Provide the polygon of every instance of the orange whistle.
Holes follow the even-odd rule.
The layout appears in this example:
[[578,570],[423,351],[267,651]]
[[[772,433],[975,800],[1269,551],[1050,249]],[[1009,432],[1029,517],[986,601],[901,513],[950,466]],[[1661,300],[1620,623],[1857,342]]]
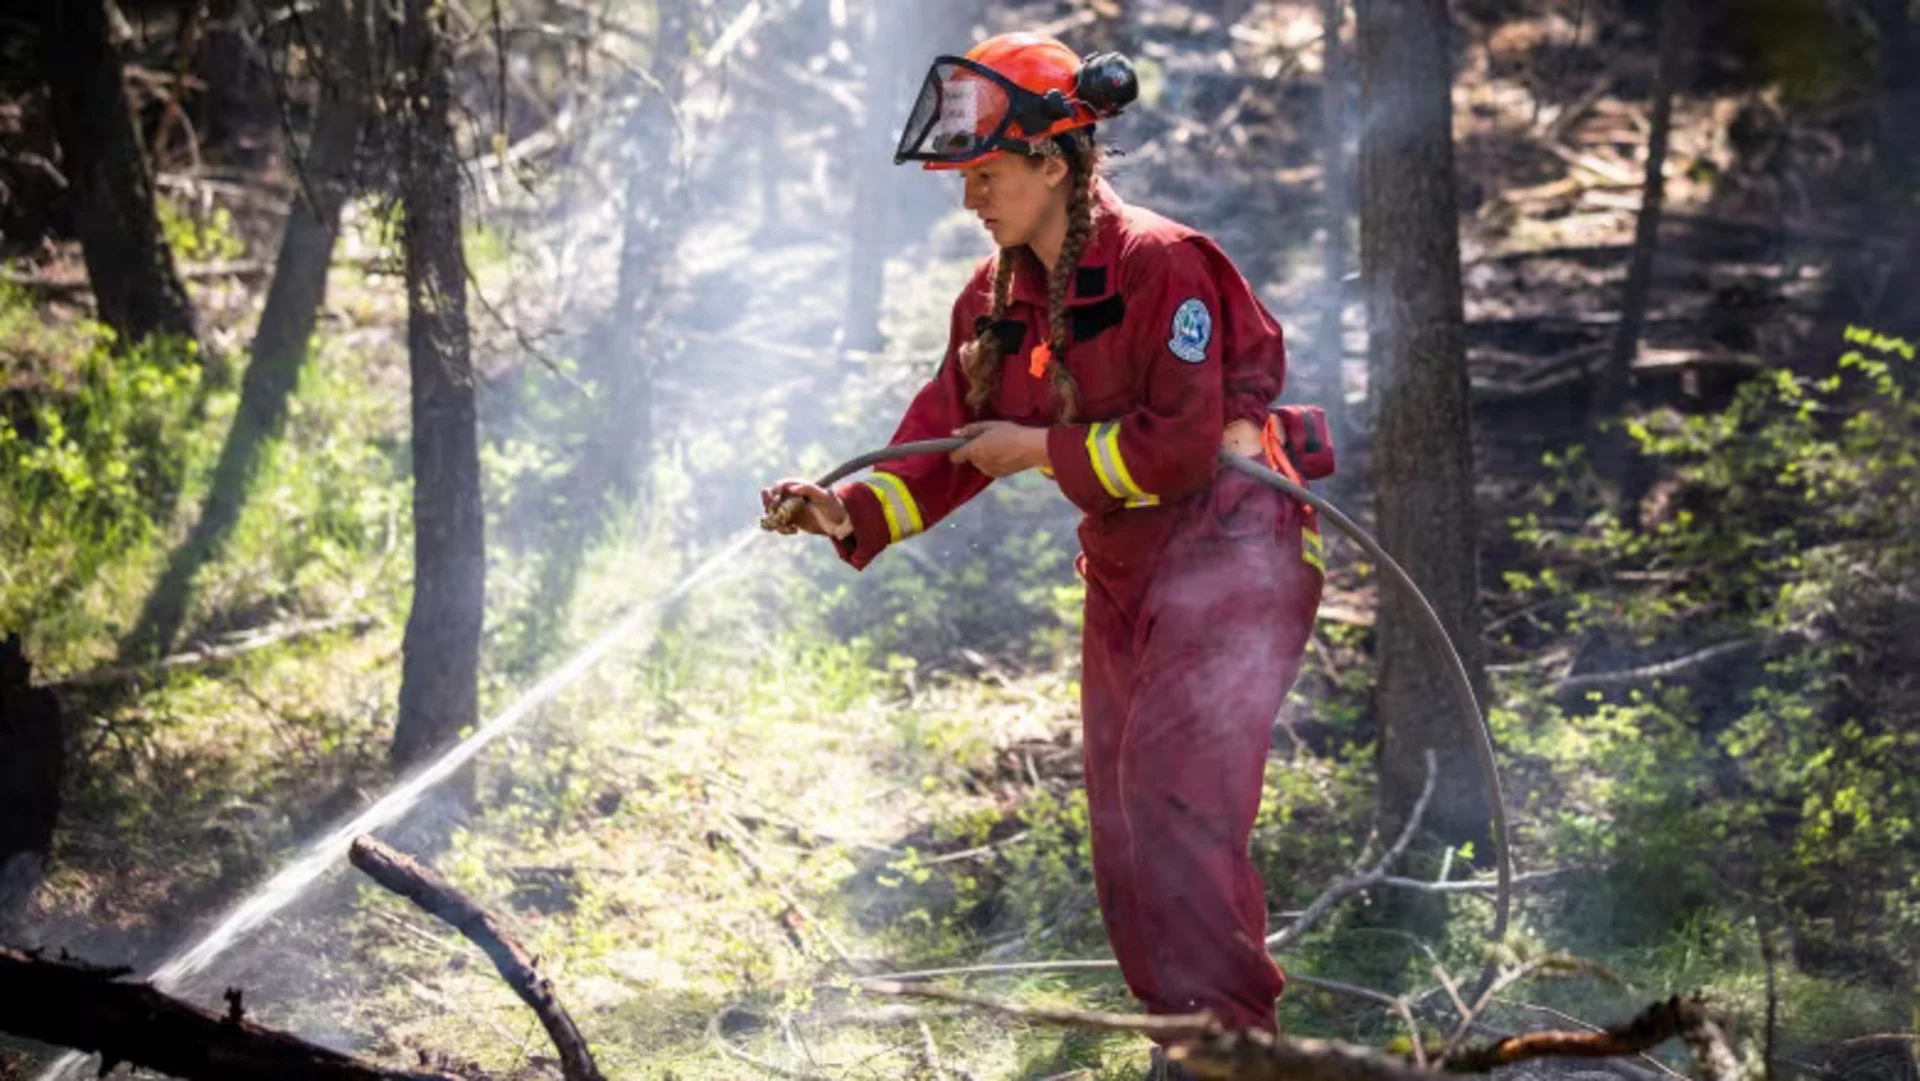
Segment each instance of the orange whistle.
[[1037,379],[1046,376],[1052,361],[1052,355],[1050,343],[1044,342],[1035,347],[1030,353],[1029,370],[1030,376]]

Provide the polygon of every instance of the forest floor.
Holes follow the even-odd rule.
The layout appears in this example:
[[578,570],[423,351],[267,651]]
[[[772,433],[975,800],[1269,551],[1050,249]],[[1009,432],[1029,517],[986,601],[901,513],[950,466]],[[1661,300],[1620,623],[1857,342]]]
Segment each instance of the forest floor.
[[[1133,1078],[1147,1059],[1142,1039],[1039,1027],[946,1009],[904,1009],[846,990],[854,974],[1107,956],[1086,864],[1077,721],[1077,587],[1066,558],[1072,511],[1028,477],[855,584],[823,553],[763,538],[478,759],[466,799],[438,794],[389,835],[504,917],[536,955],[612,1077]],[[404,300],[373,205],[356,206],[328,311],[284,447],[257,488],[233,551],[203,581],[194,619],[200,641],[345,615],[358,621],[126,687],[70,684],[102,664],[165,552],[159,540],[131,549],[74,591],[71,614],[28,645],[80,721],[82,757],[51,878],[18,928],[26,943],[149,968],[325,827],[382,792],[406,600]],[[662,428],[647,497],[604,529],[552,639],[528,645],[523,615],[494,621],[483,701],[489,715],[637,602],[660,595],[755,516],[754,485],[877,443],[942,342],[949,299],[985,246],[955,212],[889,263],[886,354],[849,369],[824,351],[834,316],[817,297],[845,276],[843,237],[807,223],[845,215],[821,168],[777,181],[778,208],[737,176],[703,183],[656,333],[681,349],[657,384]],[[1469,25],[1455,99],[1490,652],[1503,705],[1522,709],[1513,686],[1641,661],[1635,648],[1559,637],[1500,587],[1507,569],[1535,569],[1510,523],[1538,506],[1578,418],[1578,373],[1605,353],[1629,250],[1647,133],[1651,29],[1630,23],[1577,25],[1555,12]],[[1288,327],[1301,400],[1327,392],[1320,327],[1317,5],[1263,2],[1232,28],[1177,2],[1135,4],[1154,86],[1127,128],[1115,180],[1122,193],[1217,235]],[[1766,93],[1705,78],[1678,102],[1663,246],[1640,383],[1647,398],[1704,410],[1750,372],[1807,351],[1833,248],[1873,243],[1819,197],[1827,135]],[[354,876],[344,866],[184,990],[203,1004],[240,985],[254,1019],[381,1059],[444,1051],[498,1076],[554,1076],[543,1033],[479,955],[451,932]],[[1372,850],[1368,645],[1375,595],[1369,570],[1338,544],[1309,668],[1279,721],[1255,848],[1278,925]],[[1521,895],[1515,922],[1535,949],[1573,949],[1627,978],[1537,984],[1489,1015],[1497,1026],[1528,1028],[1552,1012],[1611,1023],[1664,995],[1708,986],[1753,1056],[1770,979],[1744,923],[1712,920],[1648,931],[1597,868],[1575,866],[1561,882]],[[544,279],[527,250],[558,239],[484,199],[470,245],[477,287],[503,315],[474,312],[490,432],[491,603],[505,613],[531,598],[540,565],[513,544],[536,533],[505,494],[553,469],[565,447],[526,418],[569,393],[528,357],[519,328],[567,327],[608,290]],[[1784,1058],[1808,1066],[1835,1037],[1906,1025],[1914,992],[1825,972],[1780,972]],[[58,383],[84,295],[41,283],[6,298],[9,319],[38,321],[15,339],[7,393],[28,398]],[[272,217],[210,183],[166,192],[182,237],[210,238],[187,262],[266,256]],[[1566,775],[1531,767],[1510,775],[1520,870],[1563,866],[1546,824],[1593,811]],[[1288,1030],[1385,1043],[1404,1031],[1376,1004],[1295,988],[1281,1005]],[[991,975],[976,986],[1021,1000],[1129,1009],[1115,972]],[[1382,934],[1342,917],[1281,959],[1290,972],[1359,981]],[[241,356],[259,300],[258,278],[211,276],[190,283],[214,349]],[[1431,956],[1458,974],[1478,970],[1489,907],[1461,897]],[[182,513],[193,504],[233,402],[216,394],[190,426]],[[1339,393],[1365,421],[1364,335],[1346,303]],[[967,551],[1010,522],[1031,533],[1027,548],[964,563]],[[746,136],[715,107],[703,169]],[[1066,4],[1001,11],[1008,24],[1076,20]],[[571,282],[608,281],[605,251],[564,265]],[[1401,989],[1444,1011],[1421,959]],[[1342,449],[1346,477],[1365,477],[1365,444]],[[825,161],[824,140],[790,134],[790,150]],[[32,268],[44,280],[78,265],[66,251]],[[1332,487],[1366,517],[1364,485]],[[580,213],[560,233],[594,230]]]

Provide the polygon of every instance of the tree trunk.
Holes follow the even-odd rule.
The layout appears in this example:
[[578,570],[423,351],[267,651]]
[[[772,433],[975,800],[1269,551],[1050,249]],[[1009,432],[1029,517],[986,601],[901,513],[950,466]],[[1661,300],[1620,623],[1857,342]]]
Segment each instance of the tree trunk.
[[[1420,583],[1448,628],[1479,690],[1485,684],[1477,609],[1476,523],[1452,137],[1448,41],[1452,30],[1445,0],[1358,0],[1358,68],[1366,124],[1360,146],[1361,256],[1368,301],[1371,377],[1377,404],[1372,459],[1381,541]],[[1388,836],[1404,822],[1424,784],[1426,749],[1438,752],[1441,777],[1425,821],[1429,832],[1453,842],[1488,838],[1487,813],[1473,751],[1458,735],[1460,720],[1450,715],[1448,664],[1427,645],[1416,607],[1396,589],[1382,589],[1379,628],[1380,677],[1375,697],[1380,743],[1379,803]]]
[[144,152],[123,92],[121,60],[108,34],[106,0],[39,0],[40,59],[63,158],[60,167],[69,181],[73,218],[101,319],[127,346],[158,333],[191,340],[196,334],[194,314],[156,215],[153,189]]
[[1346,149],[1347,107],[1352,81],[1348,52],[1340,37],[1347,7],[1344,0],[1320,0],[1320,11],[1323,30],[1323,71],[1321,91],[1324,238],[1322,248],[1324,283],[1320,310],[1321,398],[1337,447],[1351,444],[1344,389],[1344,315],[1347,293],[1345,279],[1350,258],[1349,227],[1353,207],[1352,172]]
[[50,853],[61,804],[61,787],[64,776],[64,730],[58,701],[51,691],[31,686],[31,667],[15,634],[0,641],[0,928],[4,928],[13,914],[36,890]]
[[862,16],[861,45],[866,72],[865,113],[851,134],[844,168],[854,180],[849,205],[851,239],[847,297],[840,344],[843,351],[877,351],[885,343],[878,324],[884,296],[884,268],[893,207],[892,188],[897,182],[885,143],[891,117],[887,105],[897,99],[899,19],[902,5],[898,1],[876,5]]
[[125,971],[55,961],[0,947],[0,999],[9,1005],[0,1014],[0,1031],[49,1044],[102,1055],[101,1077],[122,1061],[190,1081],[252,1081],[266,1077],[282,1081],[461,1081],[457,1076],[441,1072],[419,1073],[371,1064],[246,1020],[238,990],[229,993],[228,1015],[219,1017],[158,991],[148,984],[120,980]]
[[[1680,61],[1684,0],[1663,0],[1659,17],[1657,70],[1653,92],[1654,102],[1640,209],[1622,302],[1621,316],[1606,364],[1588,406],[1589,427],[1595,428],[1624,409],[1630,385],[1632,364],[1637,355],[1649,305],[1651,281],[1664,199],[1664,167],[1668,154],[1673,99]],[[1612,461],[1602,463],[1601,476],[1616,476],[1623,445],[1603,454]],[[1618,440],[1603,440],[1603,444],[1617,444]]]
[[121,645],[122,660],[129,661],[170,653],[183,626],[196,574],[219,555],[238,520],[264,449],[280,433],[303,367],[325,290],[342,207],[354,187],[354,162],[367,114],[368,7],[357,0],[329,0],[324,10],[326,51],[321,68],[330,73],[301,170],[302,181],[290,206],[272,280],[241,388],[241,399],[221,453],[205,504],[189,536],[171,553],[165,571],[145,601],[138,621]]
[[402,103],[399,190],[409,306],[408,329],[413,436],[415,586],[403,644],[403,674],[391,760],[401,769],[421,763],[477,721],[478,647],[484,611],[484,521],[480,494],[475,391],[465,293],[467,274],[461,235],[461,179],[449,115],[450,93],[442,36],[445,7],[430,0],[405,0],[396,29],[396,61]]

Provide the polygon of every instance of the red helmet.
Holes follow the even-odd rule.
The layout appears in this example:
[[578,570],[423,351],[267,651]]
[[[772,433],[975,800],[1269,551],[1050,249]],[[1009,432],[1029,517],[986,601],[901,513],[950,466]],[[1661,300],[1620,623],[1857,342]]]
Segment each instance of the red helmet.
[[1118,54],[1103,54],[1081,59],[1062,43],[1041,33],[1017,32],[986,39],[961,57],[937,56],[926,78],[895,155],[896,164],[911,160],[923,161],[926,169],[952,169],[997,157],[1002,152],[1036,154],[1046,139],[1117,114],[1137,96],[1137,81],[1130,62]]

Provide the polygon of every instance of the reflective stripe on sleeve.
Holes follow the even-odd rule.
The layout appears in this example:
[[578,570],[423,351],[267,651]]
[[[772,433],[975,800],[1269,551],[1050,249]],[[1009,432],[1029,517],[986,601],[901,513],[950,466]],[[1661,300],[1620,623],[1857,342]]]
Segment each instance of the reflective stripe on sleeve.
[[924,520],[906,483],[892,474],[876,471],[868,486],[878,497],[888,525],[890,541],[897,542],[924,531]]
[[1145,491],[1135,482],[1127,468],[1118,443],[1120,426],[1119,421],[1109,421],[1090,425],[1087,441],[1090,461],[1097,477],[1105,490],[1115,498],[1123,499],[1129,507],[1151,506],[1159,503],[1158,497]]

